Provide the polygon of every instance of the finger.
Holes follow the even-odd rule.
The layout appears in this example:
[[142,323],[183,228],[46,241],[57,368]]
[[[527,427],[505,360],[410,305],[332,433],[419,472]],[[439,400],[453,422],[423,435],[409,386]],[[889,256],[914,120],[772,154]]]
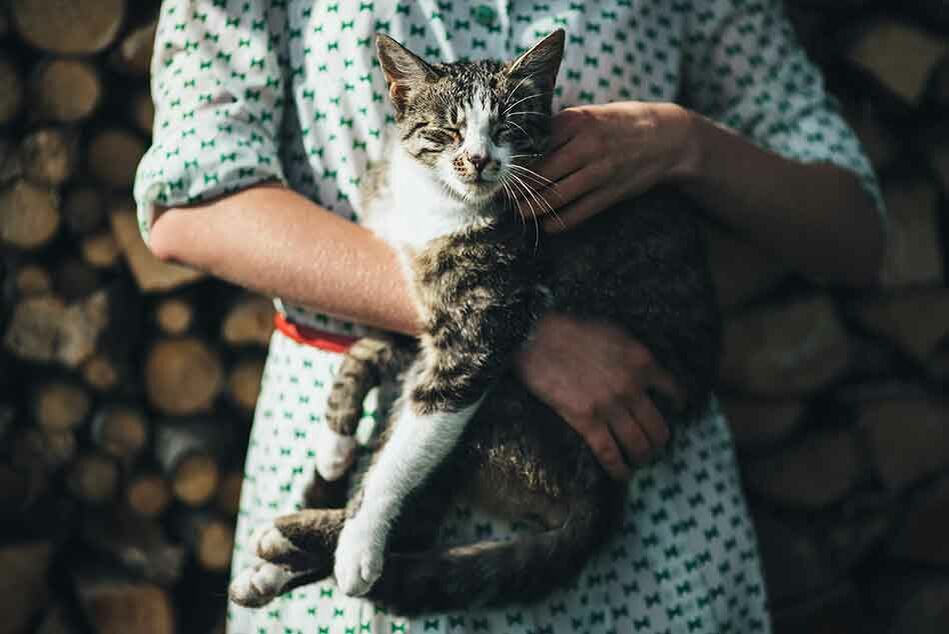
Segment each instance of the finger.
[[632,471],[609,427],[604,421],[597,420],[584,426],[584,439],[599,462],[612,478],[619,480],[626,480],[631,477]]
[[608,423],[612,435],[626,458],[626,462],[631,466],[643,465],[647,463],[652,453],[652,446],[650,440],[642,428],[640,421],[633,416],[630,409],[622,404],[618,404],[608,408],[604,412],[604,418]]
[[670,436],[669,428],[665,420],[652,401],[647,395],[641,393],[629,404],[632,415],[639,424],[641,429],[648,438],[653,451],[663,448],[668,443]]
[[672,400],[674,405],[678,408],[684,407],[686,400],[686,395],[684,391],[678,383],[669,372],[660,366],[654,364],[646,370],[644,378],[645,384],[656,389],[664,396]]
[[566,205],[556,210],[556,215],[552,214],[550,218],[545,219],[544,226],[545,231],[555,233],[572,228],[616,203],[621,197],[621,193],[614,188],[593,188],[574,198]]
[[595,157],[595,151],[594,144],[582,136],[576,136],[569,139],[562,145],[547,154],[534,168],[542,176],[553,181],[558,181],[588,165]]

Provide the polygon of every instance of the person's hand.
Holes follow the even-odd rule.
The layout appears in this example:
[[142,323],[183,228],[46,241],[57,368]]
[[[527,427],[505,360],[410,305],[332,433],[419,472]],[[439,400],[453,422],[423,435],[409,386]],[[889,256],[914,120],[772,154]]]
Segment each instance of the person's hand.
[[621,200],[644,192],[660,182],[670,182],[686,177],[698,161],[698,150],[690,132],[694,115],[674,103],[631,102],[567,108],[552,119],[551,149],[545,158],[530,168],[537,174],[524,177],[544,201],[527,195],[520,207],[523,213],[531,213],[545,214],[544,228],[550,232],[570,228]]
[[515,359],[517,373],[528,389],[565,419],[583,438],[603,466],[614,478],[625,479],[631,476],[633,467],[647,463],[669,440],[669,428],[646,391],[652,387],[677,402],[681,392],[669,374],[658,366],[647,348],[617,328],[603,323],[577,320],[563,315],[550,314],[542,318],[537,325],[534,337]]

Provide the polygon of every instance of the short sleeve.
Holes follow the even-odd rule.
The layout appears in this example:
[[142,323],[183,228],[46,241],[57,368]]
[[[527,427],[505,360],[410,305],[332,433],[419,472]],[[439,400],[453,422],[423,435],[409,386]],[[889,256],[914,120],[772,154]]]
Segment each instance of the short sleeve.
[[805,162],[828,162],[855,172],[883,215],[884,208],[877,179],[856,135],[840,114],[839,102],[826,91],[821,71],[810,59],[799,42],[780,0],[717,0],[709,3],[697,3],[688,17],[684,43],[684,100],[689,107],[745,135],[759,145],[784,156]]
[[153,141],[139,165],[134,189],[140,228],[147,243],[155,206],[177,206],[191,204],[233,192],[262,181],[284,179],[278,155],[278,133],[284,103],[280,48],[285,14],[273,9],[267,0],[165,0],[162,5],[152,59],[151,91],[155,105]]

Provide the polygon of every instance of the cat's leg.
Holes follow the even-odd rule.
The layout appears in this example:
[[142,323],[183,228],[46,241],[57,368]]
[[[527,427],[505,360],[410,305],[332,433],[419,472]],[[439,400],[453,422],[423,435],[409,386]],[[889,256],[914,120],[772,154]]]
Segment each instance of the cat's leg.
[[356,341],[347,353],[336,376],[329,395],[325,417],[326,424],[318,428],[316,469],[325,480],[332,481],[339,479],[353,463],[356,447],[355,433],[363,412],[363,403],[369,391],[380,384],[383,377],[392,373],[402,357],[399,353],[400,346],[394,339],[385,337],[365,337]]
[[361,502],[343,528],[335,553],[334,575],[341,590],[351,596],[364,596],[381,574],[387,542],[392,529],[408,496],[422,485],[456,445],[466,425],[480,404],[481,399],[456,411],[433,411],[411,397],[400,399],[395,411],[386,443],[377,454],[363,481]]
[[229,588],[229,596],[234,602],[244,606],[257,607],[267,604],[274,598],[296,587],[324,579],[333,573],[333,553],[342,527],[346,520],[346,511],[342,509],[305,509],[279,518],[256,533],[254,548],[260,560],[242,571],[232,582]]

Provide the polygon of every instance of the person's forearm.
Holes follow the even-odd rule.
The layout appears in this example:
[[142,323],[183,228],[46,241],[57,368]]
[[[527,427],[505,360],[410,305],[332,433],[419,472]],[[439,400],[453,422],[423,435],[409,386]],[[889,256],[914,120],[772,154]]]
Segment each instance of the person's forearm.
[[166,210],[154,221],[149,240],[151,250],[163,260],[183,263],[259,292],[311,307],[335,316],[380,328],[411,334],[419,332],[419,321],[396,254],[391,247],[364,228],[337,216],[287,188],[267,183],[204,204]]
[[697,114],[688,113],[692,140],[681,181],[687,191],[712,214],[785,261],[796,270],[823,282],[856,286],[878,283],[883,254],[884,230],[880,215],[854,173],[829,164],[806,164],[786,159],[753,143]]

